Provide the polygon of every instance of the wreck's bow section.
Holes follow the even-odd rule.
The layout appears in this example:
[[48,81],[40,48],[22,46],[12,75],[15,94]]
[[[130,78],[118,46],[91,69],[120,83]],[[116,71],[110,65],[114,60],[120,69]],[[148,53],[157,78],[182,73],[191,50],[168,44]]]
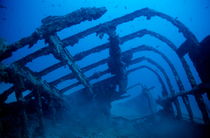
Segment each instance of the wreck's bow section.
[[[62,30],[85,21],[92,21],[98,19],[106,12],[106,8],[83,8],[79,10],[63,16],[50,16],[42,20],[42,26],[36,29],[32,35],[22,39],[13,44],[6,46],[2,45],[0,52],[0,60],[2,61],[0,67],[0,77],[2,82],[10,83],[14,85],[0,95],[0,110],[2,118],[0,128],[4,129],[6,115],[14,113],[10,110],[17,106],[18,112],[22,119],[21,136],[29,136],[29,129],[27,121],[29,121],[31,112],[37,113],[39,122],[37,127],[41,134],[43,129],[43,122],[42,117],[50,112],[52,118],[55,118],[56,112],[65,100],[63,93],[71,90],[77,86],[82,85],[82,89],[77,91],[78,95],[83,96],[93,102],[101,104],[101,109],[109,115],[109,107],[112,101],[124,98],[127,90],[128,78],[129,74],[137,70],[146,69],[154,73],[157,77],[162,87],[162,96],[158,101],[163,107],[166,114],[175,116],[181,120],[183,116],[178,98],[181,98],[187,110],[190,120],[194,122],[194,118],[189,95],[193,95],[195,98],[202,115],[204,123],[209,124],[209,118],[207,109],[203,99],[202,94],[207,93],[209,96],[209,77],[209,70],[203,70],[201,69],[206,67],[199,64],[201,60],[204,65],[202,58],[196,59],[203,53],[195,53],[200,45],[195,36],[179,21],[165,14],[146,8],[137,11],[93,27],[68,37],[62,40],[57,33]],[[158,33],[145,29],[121,37],[117,34],[116,29],[119,25],[143,16],[149,20],[156,16],[161,18],[169,22],[173,25],[178,28],[179,32],[186,38],[186,42],[181,47],[177,46],[166,37]],[[121,45],[128,41],[146,35],[157,38],[168,46],[171,50],[177,54],[188,79],[192,88],[190,91],[186,91],[179,75],[173,64],[164,53],[148,45],[140,45],[123,52],[121,50]],[[66,47],[73,46],[82,39],[94,33],[99,37],[106,35],[109,37],[109,42],[81,52],[74,55]],[[27,46],[32,47],[40,40],[44,40],[47,46],[43,47],[32,53],[8,65],[4,64],[4,60],[10,58],[13,52]],[[144,57],[133,58],[133,54],[143,51],[149,51],[160,55],[166,62],[169,66],[178,87],[177,93],[168,75],[163,67],[152,58]],[[25,65],[39,57],[52,54],[59,62],[52,65],[38,72],[32,71]],[[81,68],[78,66],[77,62],[90,55],[103,51],[108,49],[109,57]],[[48,82],[42,79],[45,75],[50,73],[59,68],[64,66],[69,68],[72,72],[55,80]],[[198,85],[185,57],[188,52],[197,70],[202,70],[199,74],[202,79],[202,83]],[[87,77],[85,73],[104,64],[108,64],[108,69],[93,74]],[[64,88],[58,90],[57,85],[67,80],[72,80],[74,79],[78,80]],[[13,104],[6,104],[5,102],[11,93],[15,93],[17,101]],[[144,65],[136,66],[132,69],[128,69],[129,66],[143,62],[146,61],[159,70],[157,71],[149,66]],[[111,77],[104,79],[93,84],[89,81],[100,78],[106,74],[111,74]],[[25,96],[22,93],[28,89],[32,92]],[[34,105],[35,109],[29,110],[29,105]],[[175,108],[171,108],[173,104]]]

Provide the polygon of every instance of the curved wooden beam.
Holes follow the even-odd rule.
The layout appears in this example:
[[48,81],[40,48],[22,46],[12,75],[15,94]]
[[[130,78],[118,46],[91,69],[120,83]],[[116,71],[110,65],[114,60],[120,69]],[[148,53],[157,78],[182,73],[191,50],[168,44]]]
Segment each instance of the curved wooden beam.
[[107,31],[107,25],[108,27],[110,26],[115,27],[120,24],[134,20],[136,18],[143,16],[147,17],[147,19],[151,19],[152,17],[157,16],[164,19],[168,21],[178,28],[180,33],[181,31],[187,40],[191,41],[197,45],[198,45],[198,42],[196,38],[193,34],[186,26],[176,19],[171,17],[166,14],[154,10],[147,8],[145,8],[140,10],[134,11],[134,12],[123,16],[112,20],[112,21],[107,22],[96,26],[88,29],[84,31],[67,38],[63,40],[64,45],[68,46],[69,45],[73,45],[78,42],[78,40],[96,32],[96,33],[105,32]]
[[68,27],[70,27],[76,24],[78,24],[84,21],[88,21],[95,20],[99,18],[107,11],[105,7],[100,7],[102,8],[82,8],[66,15],[62,16],[49,16],[43,19],[42,22],[42,26],[36,29],[36,31],[32,33],[33,34],[20,40],[8,46],[2,52],[0,48],[0,61],[10,56],[11,56],[12,52],[16,51],[18,49],[23,47],[27,45],[32,46],[39,40],[43,39],[48,35],[53,34]]

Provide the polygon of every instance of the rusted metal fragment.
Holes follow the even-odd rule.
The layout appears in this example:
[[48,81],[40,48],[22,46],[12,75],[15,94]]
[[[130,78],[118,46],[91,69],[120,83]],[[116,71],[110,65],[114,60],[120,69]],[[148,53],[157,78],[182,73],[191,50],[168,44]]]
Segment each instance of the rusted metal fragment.
[[67,62],[66,63],[68,66],[72,71],[75,76],[80,82],[81,83],[83,84],[85,88],[87,88],[90,95],[94,95],[93,94],[92,86],[89,83],[87,78],[86,77],[81,71],[77,64],[75,62],[71,54],[64,48],[62,43],[58,37],[59,36],[54,35],[52,36],[50,36],[48,41],[49,41],[50,46],[52,47],[54,56],[59,59],[63,62]]
[[44,38],[49,36],[47,35],[51,35],[58,31],[65,29],[67,27],[69,27],[87,20],[89,21],[94,20],[99,18],[107,11],[104,6],[101,8],[82,8],[69,14],[62,16],[49,16],[43,19],[42,21],[42,25],[41,27],[36,29],[36,31],[32,33],[33,34],[20,40],[14,43],[15,44],[8,45],[4,51],[4,54],[0,54],[0,61],[10,56],[11,56],[12,52],[27,45],[32,46],[39,40],[43,39]]

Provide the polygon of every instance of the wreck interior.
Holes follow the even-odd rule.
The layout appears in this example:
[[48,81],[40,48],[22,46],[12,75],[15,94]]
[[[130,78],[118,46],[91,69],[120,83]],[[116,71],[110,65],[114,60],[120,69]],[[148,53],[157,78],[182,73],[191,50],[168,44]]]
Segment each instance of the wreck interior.
[[[9,45],[1,44],[0,55],[0,81],[8,86],[0,95],[0,137],[51,137],[55,136],[78,137],[88,136],[97,137],[111,137],[110,135],[118,137],[167,137],[180,137],[185,136],[204,137],[209,135],[209,112],[207,107],[208,99],[205,103],[205,98],[210,98],[210,70],[209,66],[210,62],[209,57],[210,50],[209,45],[209,36],[201,42],[198,41],[193,33],[183,24],[175,18],[171,17],[166,14],[147,8],[141,9],[134,12],[76,33],[65,37],[59,34],[61,30],[69,31],[78,24],[85,22],[93,22],[98,19],[106,13],[106,8],[83,8],[63,16],[51,16],[47,17],[42,20],[42,25],[38,28],[29,36]],[[111,112],[112,102],[128,98],[127,91],[140,86],[148,99],[150,113],[146,116],[137,118],[131,120],[123,117],[113,116]],[[117,30],[118,26],[137,19],[141,17],[150,20],[157,17],[170,23],[182,35],[184,39],[181,45],[176,45],[165,36],[151,30],[143,29],[121,36]],[[154,87],[149,88],[138,82],[132,85],[128,85],[129,81],[128,77],[134,72],[143,69],[149,71],[155,76],[161,86],[159,98],[154,101],[161,107],[158,111],[153,109],[151,98],[152,93],[148,94]],[[122,48],[126,42],[143,37],[146,35],[152,37],[163,43],[175,56],[178,60],[179,68],[183,70],[191,89],[186,89],[182,78],[174,65],[164,52],[152,46],[143,44]],[[182,125],[179,130],[174,126],[171,131],[165,130],[161,133],[151,129],[163,125],[163,122],[169,122],[168,127],[172,124]],[[145,51],[160,56],[166,63],[169,68],[166,68],[151,58],[140,54]],[[195,112],[192,106],[192,98],[194,99],[202,118],[198,119],[194,116]],[[83,39],[93,35],[99,39],[94,42],[82,42]],[[27,52],[18,57],[14,53],[27,48]],[[101,54],[103,51],[107,56],[100,59],[97,54]],[[194,72],[195,69],[201,80],[199,83]],[[6,102],[10,97],[15,97],[14,102]],[[62,128],[59,124],[67,123],[68,128]],[[87,61],[93,54],[95,60]],[[88,65],[80,65],[81,61],[85,62]],[[80,41],[83,47],[76,46]],[[183,113],[182,104],[185,109],[186,114]],[[172,72],[169,76],[167,69]],[[90,43],[94,45],[89,47]],[[139,53],[140,56],[134,56]],[[172,82],[171,77],[176,84]],[[54,74],[53,78],[50,74]]]

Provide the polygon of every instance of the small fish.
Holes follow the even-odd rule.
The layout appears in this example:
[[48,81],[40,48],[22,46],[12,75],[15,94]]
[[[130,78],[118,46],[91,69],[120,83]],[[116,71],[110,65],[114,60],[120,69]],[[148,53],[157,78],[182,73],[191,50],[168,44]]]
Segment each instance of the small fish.
[[127,6],[124,6],[124,9],[127,9]]
[[6,9],[7,7],[3,5],[0,5],[0,8],[2,8]]

